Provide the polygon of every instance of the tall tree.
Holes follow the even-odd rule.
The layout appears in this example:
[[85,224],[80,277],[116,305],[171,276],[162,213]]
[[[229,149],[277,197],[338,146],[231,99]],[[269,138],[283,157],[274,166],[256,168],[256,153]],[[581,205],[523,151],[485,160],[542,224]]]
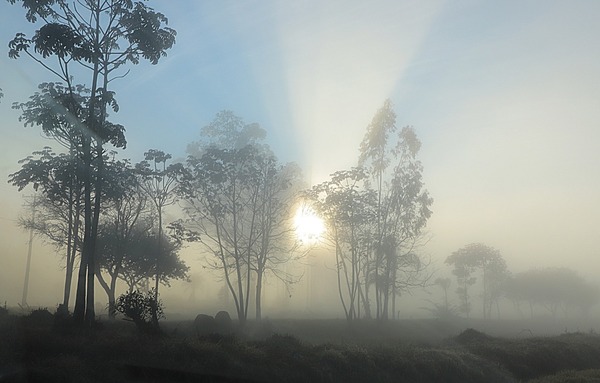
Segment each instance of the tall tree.
[[228,289],[234,301],[239,320],[243,325],[248,315],[252,278],[256,277],[255,289],[257,317],[261,318],[261,301],[262,285],[265,272],[271,271],[286,282],[290,282],[290,278],[279,270],[278,266],[290,259],[292,230],[290,210],[294,195],[292,185],[299,180],[299,171],[291,165],[280,166],[266,144],[260,144],[265,132],[256,124],[246,124],[231,112],[223,111],[218,114],[214,121],[202,130],[205,140],[188,146],[189,155],[186,167],[186,175],[182,180],[180,192],[187,218],[182,224],[187,230],[191,230],[208,252],[207,264],[212,268],[221,271]]
[[454,266],[453,272],[457,279],[459,286],[458,292],[462,302],[461,307],[462,311],[468,315],[470,307],[468,288],[476,283],[476,277],[472,275],[476,271],[481,272],[482,290],[482,313],[484,319],[490,319],[492,306],[497,302],[501,295],[503,283],[509,275],[506,263],[498,250],[480,243],[472,243],[454,252],[446,259],[445,263]]
[[[426,189],[422,180],[423,167],[417,157],[421,144],[412,128],[405,127],[398,131],[396,124],[396,116],[389,99],[376,113],[368,127],[360,148],[359,166],[363,167],[371,174],[371,181],[366,183],[367,188],[373,189],[376,194],[374,242],[373,249],[373,269],[375,284],[375,296],[377,319],[388,319],[391,304],[391,310],[394,316],[396,296],[402,289],[423,283],[416,277],[422,271],[423,263],[415,256],[414,249],[431,214],[430,207],[433,201]],[[418,273],[410,272],[402,276],[402,266],[408,266],[408,270],[417,269]]]
[[328,228],[325,237],[335,251],[338,293],[347,320],[351,321],[359,318],[361,299],[365,307],[366,316],[370,315],[369,301],[365,297],[367,286],[370,282],[368,254],[373,236],[371,231],[375,210],[375,196],[372,190],[364,189],[363,182],[369,175],[361,168],[354,168],[349,171],[339,171],[332,174],[331,179],[313,187],[306,194],[320,216],[325,222]]
[[301,278],[285,271],[284,265],[295,259],[302,257],[306,253],[299,250],[299,243],[296,237],[292,223],[292,209],[295,205],[301,183],[301,169],[295,164],[279,165],[274,155],[270,154],[261,157],[259,162],[258,189],[258,197],[253,207],[257,212],[258,238],[257,243],[251,250],[252,255],[251,266],[256,275],[255,294],[255,315],[257,320],[262,319],[262,298],[265,276],[268,272],[287,285],[297,282]]
[[[158,229],[157,242],[157,246],[159,250],[156,254],[156,270],[154,291],[155,295],[155,300],[158,301],[160,274],[161,269],[159,265],[161,261],[163,232],[163,216],[164,208],[175,203],[177,195],[177,189],[178,185],[177,180],[182,173],[183,165],[179,163],[166,165],[171,158],[171,155],[160,150],[152,149],[144,154],[145,160],[136,165],[136,170],[141,177],[140,188],[156,210],[158,218],[157,229]],[[154,326],[158,326],[158,316],[155,311],[152,316]]]
[[[86,103],[77,102],[74,96],[67,109],[70,113],[63,113],[68,119],[70,124],[79,134],[81,141],[77,149],[82,161],[84,193],[84,236],[74,316],[77,323],[92,324],[95,316],[94,307],[95,247],[101,204],[104,145],[109,142],[118,147],[125,147],[123,127],[107,121],[107,110],[109,106],[116,112],[118,108],[112,91],[107,88],[112,79],[125,76],[124,66],[129,63],[137,64],[142,57],[155,65],[175,41],[175,31],[165,26],[167,22],[166,17],[143,4],[129,0],[92,0],[83,2],[75,0],[8,0],[10,4],[20,3],[26,11],[26,18],[29,22],[42,24],[32,38],[27,38],[25,34],[19,32],[9,44],[9,56],[15,59],[24,53],[55,75],[63,82],[68,95],[73,95],[77,87],[73,81],[76,74],[80,77],[89,89],[89,96]],[[76,113],[72,113],[76,109],[81,109]]]

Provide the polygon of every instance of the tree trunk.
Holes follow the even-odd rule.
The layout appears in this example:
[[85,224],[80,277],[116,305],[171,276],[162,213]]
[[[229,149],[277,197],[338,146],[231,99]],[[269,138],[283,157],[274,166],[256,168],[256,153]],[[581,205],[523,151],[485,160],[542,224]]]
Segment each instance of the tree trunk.
[[162,254],[162,206],[159,204],[156,205],[158,212],[158,249],[156,257],[156,264],[155,262],[156,272],[155,284],[154,299],[157,306],[153,306],[152,315],[152,323],[157,329],[159,325],[158,320],[158,311],[157,313],[158,305],[159,288],[160,280],[160,258]]
[[64,291],[63,300],[63,304],[66,310],[68,310],[69,305],[72,281],[77,250],[79,247],[79,229],[81,220],[79,212],[80,208],[79,197],[79,193],[77,193],[77,200],[73,214],[74,214],[74,223],[72,227],[73,234],[72,235],[72,241],[67,258],[66,266]]
[[101,205],[102,184],[103,170],[103,147],[101,139],[99,137],[96,144],[97,158],[98,164],[97,174],[95,182],[93,219],[92,224],[90,242],[90,251],[88,257],[88,269],[87,292],[87,297],[85,319],[86,324],[90,327],[92,326],[95,320],[95,260],[96,242],[98,230]]
[[259,321],[262,319],[261,302],[262,288],[263,270],[258,270],[257,273],[256,293],[255,297],[256,311],[256,320]]
[[[367,258],[365,277],[365,284],[364,295],[362,298],[365,314],[365,318],[370,319],[372,318],[371,312],[369,292],[370,292],[370,282],[369,280],[370,276],[370,272],[369,261]],[[362,294],[362,289],[358,291]]]
[[84,178],[83,182],[84,188],[84,232],[83,245],[78,276],[78,281],[76,295],[76,299],[73,317],[76,324],[82,325],[84,321],[86,302],[86,279],[88,263],[88,259],[90,251],[90,242],[92,219],[91,192],[91,139],[88,133],[84,131],[83,146]]

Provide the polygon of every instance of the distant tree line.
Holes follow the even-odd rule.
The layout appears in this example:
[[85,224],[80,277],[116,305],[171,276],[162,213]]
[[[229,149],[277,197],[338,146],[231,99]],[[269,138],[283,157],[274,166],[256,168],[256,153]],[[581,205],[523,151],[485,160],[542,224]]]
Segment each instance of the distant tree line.
[[480,243],[472,243],[454,252],[446,260],[446,264],[452,266],[457,285],[456,292],[459,302],[456,308],[450,305],[447,294],[451,283],[450,278],[438,278],[434,283],[444,290],[445,298],[443,305],[436,305],[436,313],[450,316],[461,314],[469,318],[472,308],[473,289],[477,284],[481,289],[482,313],[483,319],[492,319],[492,309],[496,307],[496,315],[500,316],[500,300],[504,298],[512,302],[517,311],[524,317],[523,304],[527,308],[530,316],[535,317],[535,307],[540,307],[554,318],[561,314],[566,317],[573,314],[587,315],[592,307],[600,301],[600,292],[597,287],[587,281],[574,271],[566,268],[546,268],[534,269],[514,274],[509,271],[505,261],[498,250]]

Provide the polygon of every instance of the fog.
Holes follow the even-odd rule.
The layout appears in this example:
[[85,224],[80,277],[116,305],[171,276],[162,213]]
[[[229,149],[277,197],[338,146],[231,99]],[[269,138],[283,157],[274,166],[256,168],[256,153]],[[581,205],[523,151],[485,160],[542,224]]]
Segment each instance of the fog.
[[[425,187],[434,200],[419,254],[430,262],[431,283],[438,277],[451,278],[450,301],[457,306],[456,279],[445,261],[452,253],[471,243],[481,243],[499,250],[512,274],[534,269],[566,267],[575,271],[591,284],[598,285],[600,265],[600,153],[599,70],[600,3],[593,1],[528,3],[468,1],[450,2],[344,1],[286,3],[274,1],[241,3],[237,1],[202,2],[188,1],[181,7],[157,1],[147,2],[169,18],[169,26],[177,31],[177,43],[156,66],[141,63],[112,85],[121,109],[110,118],[126,127],[127,148],[117,155],[138,162],[149,148],[164,150],[183,162],[187,145],[200,139],[200,131],[222,110],[231,110],[249,123],[256,122],[267,131],[267,143],[282,162],[297,162],[308,186],[321,183],[333,172],[357,165],[360,143],[374,114],[386,99],[391,99],[399,127],[412,126],[422,144],[420,153]],[[0,132],[0,303],[13,307],[21,303],[29,234],[17,226],[18,219],[32,214],[23,204],[33,189],[18,190],[5,181],[21,167],[18,161],[47,145],[61,151],[59,144],[42,136],[39,127],[23,127],[11,103],[26,101],[36,90],[39,83],[56,79],[26,57],[14,60],[0,53]],[[333,249],[320,242],[288,268],[303,278],[289,289],[268,275],[264,293],[264,317],[342,318],[344,314],[338,296]],[[199,245],[189,244],[180,251],[190,270],[191,282],[176,281],[160,290],[168,318],[192,317],[199,312],[235,311],[219,274],[203,267],[205,258]],[[28,306],[55,308],[62,299],[64,265],[60,251],[36,236],[33,241]],[[443,292],[434,285],[400,296],[396,307],[400,318],[432,317],[431,302],[441,302]],[[21,7],[0,2],[0,41],[5,47],[18,31],[31,34],[36,28],[26,22]],[[503,318],[517,318],[521,315],[507,299],[501,302]],[[473,286],[473,317],[481,317],[479,284]],[[107,302],[102,288],[95,289],[99,315],[103,315]],[[166,210],[166,224],[182,216],[176,205]],[[551,315],[538,307],[535,317]]]

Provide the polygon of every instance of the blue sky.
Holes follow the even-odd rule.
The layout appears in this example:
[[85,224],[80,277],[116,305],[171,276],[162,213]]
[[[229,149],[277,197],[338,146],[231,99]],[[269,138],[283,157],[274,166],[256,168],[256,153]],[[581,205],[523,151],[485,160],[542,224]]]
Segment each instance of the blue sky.
[[[421,156],[427,186],[435,201],[429,227],[431,241],[423,250],[439,263],[453,251],[471,242],[483,242],[500,250],[514,271],[543,266],[570,266],[589,276],[598,269],[600,254],[600,128],[600,2],[596,1],[350,1],[182,1],[174,2],[149,1],[149,5],[164,13],[178,33],[176,45],[158,65],[139,64],[126,78],[113,82],[122,110],[112,118],[126,127],[129,144],[123,155],[138,161],[146,149],[159,148],[183,157],[186,144],[199,138],[199,130],[221,110],[230,109],[248,122],[257,122],[267,130],[269,142],[282,160],[299,162],[310,182],[321,182],[329,173],[355,165],[358,147],[370,119],[387,97],[393,101],[399,126],[412,125],[422,142]],[[0,181],[18,168],[16,162],[44,144],[36,129],[20,127],[10,103],[27,99],[38,83],[51,77],[25,58],[15,61],[0,53],[0,85],[6,95],[0,104],[1,153]],[[0,2],[0,40],[7,43],[17,31],[31,32],[20,8]],[[4,182],[0,182],[2,225],[20,215],[18,192]],[[20,260],[16,243],[13,257]]]

